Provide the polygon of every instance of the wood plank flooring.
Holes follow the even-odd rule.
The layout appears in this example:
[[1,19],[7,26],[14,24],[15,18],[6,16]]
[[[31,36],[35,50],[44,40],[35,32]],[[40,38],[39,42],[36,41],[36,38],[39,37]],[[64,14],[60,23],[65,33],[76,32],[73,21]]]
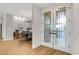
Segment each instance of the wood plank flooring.
[[68,55],[70,54],[60,51],[50,48],[44,46],[40,46],[34,49],[33,50],[31,42],[27,41],[23,41],[22,43],[18,40],[12,40],[8,41],[0,41],[0,55]]

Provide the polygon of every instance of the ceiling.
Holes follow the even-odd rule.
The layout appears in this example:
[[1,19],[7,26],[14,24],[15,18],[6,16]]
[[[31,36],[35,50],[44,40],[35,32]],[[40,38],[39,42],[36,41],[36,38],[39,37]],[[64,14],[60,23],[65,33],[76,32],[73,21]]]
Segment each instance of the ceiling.
[[32,4],[28,3],[27,4],[23,3],[0,3],[0,10],[1,12],[5,11],[9,13],[22,15],[24,16],[31,15],[32,9]]
[[[32,3],[0,3],[0,10],[1,12],[5,11],[11,13],[17,14],[25,16],[30,15],[32,15]],[[40,7],[44,7],[52,3],[34,3]]]

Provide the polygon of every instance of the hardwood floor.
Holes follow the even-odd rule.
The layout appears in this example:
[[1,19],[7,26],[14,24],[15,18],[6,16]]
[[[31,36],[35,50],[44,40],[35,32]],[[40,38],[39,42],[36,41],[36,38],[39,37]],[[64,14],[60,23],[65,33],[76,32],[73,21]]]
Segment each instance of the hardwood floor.
[[22,43],[18,40],[12,40],[8,41],[0,41],[0,55],[68,55],[70,54],[60,51],[50,48],[44,46],[40,46],[34,49],[32,47],[31,42],[23,41]]

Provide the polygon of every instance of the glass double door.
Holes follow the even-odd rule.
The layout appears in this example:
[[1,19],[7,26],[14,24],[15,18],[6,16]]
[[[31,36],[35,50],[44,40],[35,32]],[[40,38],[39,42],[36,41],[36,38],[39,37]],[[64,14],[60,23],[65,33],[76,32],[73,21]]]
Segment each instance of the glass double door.
[[50,45],[51,43],[53,47],[53,48],[67,52],[68,52],[69,46],[68,48],[69,44],[69,40],[68,36],[69,38],[68,34],[69,36],[68,27],[69,27],[68,24],[67,12],[67,8],[65,7],[61,8],[60,8],[56,10],[55,11],[52,15],[52,12],[50,11],[48,11],[44,13],[44,42]]

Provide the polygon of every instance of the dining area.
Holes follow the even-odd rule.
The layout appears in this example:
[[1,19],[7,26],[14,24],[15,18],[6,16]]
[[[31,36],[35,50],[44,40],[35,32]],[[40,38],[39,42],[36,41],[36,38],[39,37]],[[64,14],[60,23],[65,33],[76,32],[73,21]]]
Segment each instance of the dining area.
[[[22,42],[23,41],[32,41],[32,21],[31,16],[23,17],[18,16],[14,16],[14,26],[13,24],[14,28],[13,35],[13,39],[18,39]],[[22,20],[19,19],[20,17],[21,19]]]
[[13,34],[13,38],[16,39],[20,39],[21,41],[25,40],[26,41],[32,41],[32,32],[33,31],[29,30],[24,31],[24,30],[21,32],[18,31],[20,30],[15,30],[15,32]]

